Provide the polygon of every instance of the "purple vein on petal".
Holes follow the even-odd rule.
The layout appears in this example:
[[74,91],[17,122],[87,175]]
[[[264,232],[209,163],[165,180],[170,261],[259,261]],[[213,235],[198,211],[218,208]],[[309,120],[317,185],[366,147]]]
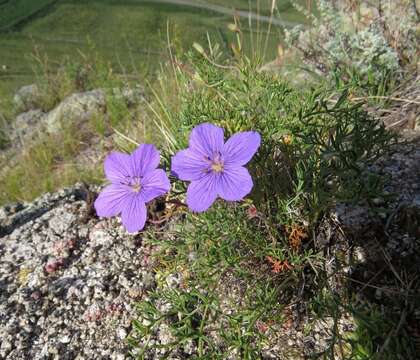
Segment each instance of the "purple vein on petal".
[[165,172],[161,169],[155,169],[145,175],[142,179],[142,185],[140,195],[146,203],[166,193],[170,190],[170,183],[168,178]]
[[249,162],[259,148],[261,141],[261,136],[256,132],[252,131],[243,132],[237,133],[228,139],[223,148],[223,154],[224,154],[226,163],[231,164],[240,165],[244,165]]
[[159,164],[160,160],[160,153],[153,144],[141,144],[131,155],[131,176],[144,176],[149,172],[157,168]]
[[125,181],[125,179],[131,175],[131,159],[130,155],[118,152],[111,152],[106,158],[104,162],[104,171],[107,178],[110,182],[120,183]]
[[192,181],[188,187],[187,192],[187,204],[190,209],[197,212],[202,212],[208,209],[213,203],[217,197],[217,175],[210,173],[198,180]]
[[206,174],[206,170],[209,166],[209,162],[204,159],[203,155],[193,149],[189,148],[184,150],[179,151],[176,155],[172,157],[172,163],[171,168],[172,172],[176,174],[179,179],[188,181],[197,180],[204,176]]
[[204,123],[194,128],[191,132],[189,140],[190,149],[197,152],[203,156],[212,156],[216,152],[221,152],[223,147],[224,141],[224,133],[223,129],[217,126],[208,123]]
[[110,217],[114,216],[119,215],[126,203],[129,199],[130,191],[128,187],[124,185],[112,184],[106,186],[99,195],[94,204],[96,211],[98,216],[105,217]]
[[127,202],[125,203],[121,213],[121,217],[123,225],[129,233],[135,233],[143,229],[145,224],[147,215],[147,211],[146,206],[144,202],[138,194],[134,194],[129,197]]
[[243,199],[247,195],[251,192],[253,186],[253,182],[251,177],[248,171],[245,167],[239,166],[237,167],[228,167],[219,178],[217,184],[217,191],[219,196],[223,199],[229,201],[238,201]]

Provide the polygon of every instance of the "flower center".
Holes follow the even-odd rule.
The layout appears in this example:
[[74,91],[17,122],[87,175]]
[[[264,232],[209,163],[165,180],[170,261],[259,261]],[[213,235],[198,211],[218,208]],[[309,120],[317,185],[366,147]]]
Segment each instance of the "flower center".
[[134,184],[132,187],[133,191],[137,193],[141,190],[141,185],[139,184]]
[[218,173],[223,171],[224,170],[223,163],[216,161],[212,163],[211,168],[214,171]]
[[210,166],[211,170],[217,173],[223,172],[224,168],[224,163],[222,155],[220,152],[215,152],[212,157],[212,158],[209,157]]
[[137,193],[140,192],[141,188],[142,188],[140,179],[139,177],[135,177],[131,179],[130,184],[131,187],[133,191]]

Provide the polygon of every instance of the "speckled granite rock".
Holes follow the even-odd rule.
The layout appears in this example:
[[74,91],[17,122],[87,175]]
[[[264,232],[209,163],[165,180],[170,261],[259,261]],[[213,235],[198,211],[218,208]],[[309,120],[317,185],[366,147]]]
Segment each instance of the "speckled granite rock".
[[90,215],[85,198],[87,193],[83,186],[77,186],[52,194],[47,194],[30,204],[20,204],[0,209],[1,237],[0,248],[0,359],[128,359],[128,348],[125,339],[129,335],[133,314],[133,304],[146,290],[154,287],[154,277],[147,265],[145,249],[140,246],[140,239],[126,234],[117,220],[100,220]]
[[27,85],[22,87],[18,90],[14,96],[13,101],[15,106],[18,111],[25,112],[31,110],[37,109],[40,96],[40,92],[38,87],[35,83],[30,85]]

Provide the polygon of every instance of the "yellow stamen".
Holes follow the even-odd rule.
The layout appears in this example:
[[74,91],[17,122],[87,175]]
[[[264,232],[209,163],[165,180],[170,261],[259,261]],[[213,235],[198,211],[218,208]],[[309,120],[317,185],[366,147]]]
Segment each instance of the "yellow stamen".
[[213,163],[211,166],[212,170],[216,172],[222,172],[223,170],[223,164],[219,163]]
[[141,185],[139,184],[134,184],[132,187],[133,191],[137,193],[141,190]]

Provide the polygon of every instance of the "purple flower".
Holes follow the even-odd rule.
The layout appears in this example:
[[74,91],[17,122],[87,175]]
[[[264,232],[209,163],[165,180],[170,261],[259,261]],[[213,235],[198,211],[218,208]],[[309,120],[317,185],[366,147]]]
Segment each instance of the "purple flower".
[[190,209],[197,212],[205,211],[211,206],[218,196],[227,201],[240,201],[252,190],[253,182],[248,170],[242,166],[249,162],[259,147],[261,139],[259,133],[251,131],[236,133],[225,143],[223,129],[207,122],[194,128],[191,133],[189,140],[189,148],[178,152],[172,159],[172,171],[182,180],[191,181],[187,191],[187,203]]
[[154,145],[146,144],[142,144],[130,155],[113,151],[105,160],[104,165],[105,174],[111,184],[105,187],[98,197],[94,204],[98,216],[107,217],[112,217],[121,214],[122,222],[127,231],[131,233],[139,232],[145,225],[147,212],[145,204],[155,198],[168,192],[170,188],[170,184],[166,173],[161,169],[156,169],[159,164],[160,158],[160,154],[157,150]]

